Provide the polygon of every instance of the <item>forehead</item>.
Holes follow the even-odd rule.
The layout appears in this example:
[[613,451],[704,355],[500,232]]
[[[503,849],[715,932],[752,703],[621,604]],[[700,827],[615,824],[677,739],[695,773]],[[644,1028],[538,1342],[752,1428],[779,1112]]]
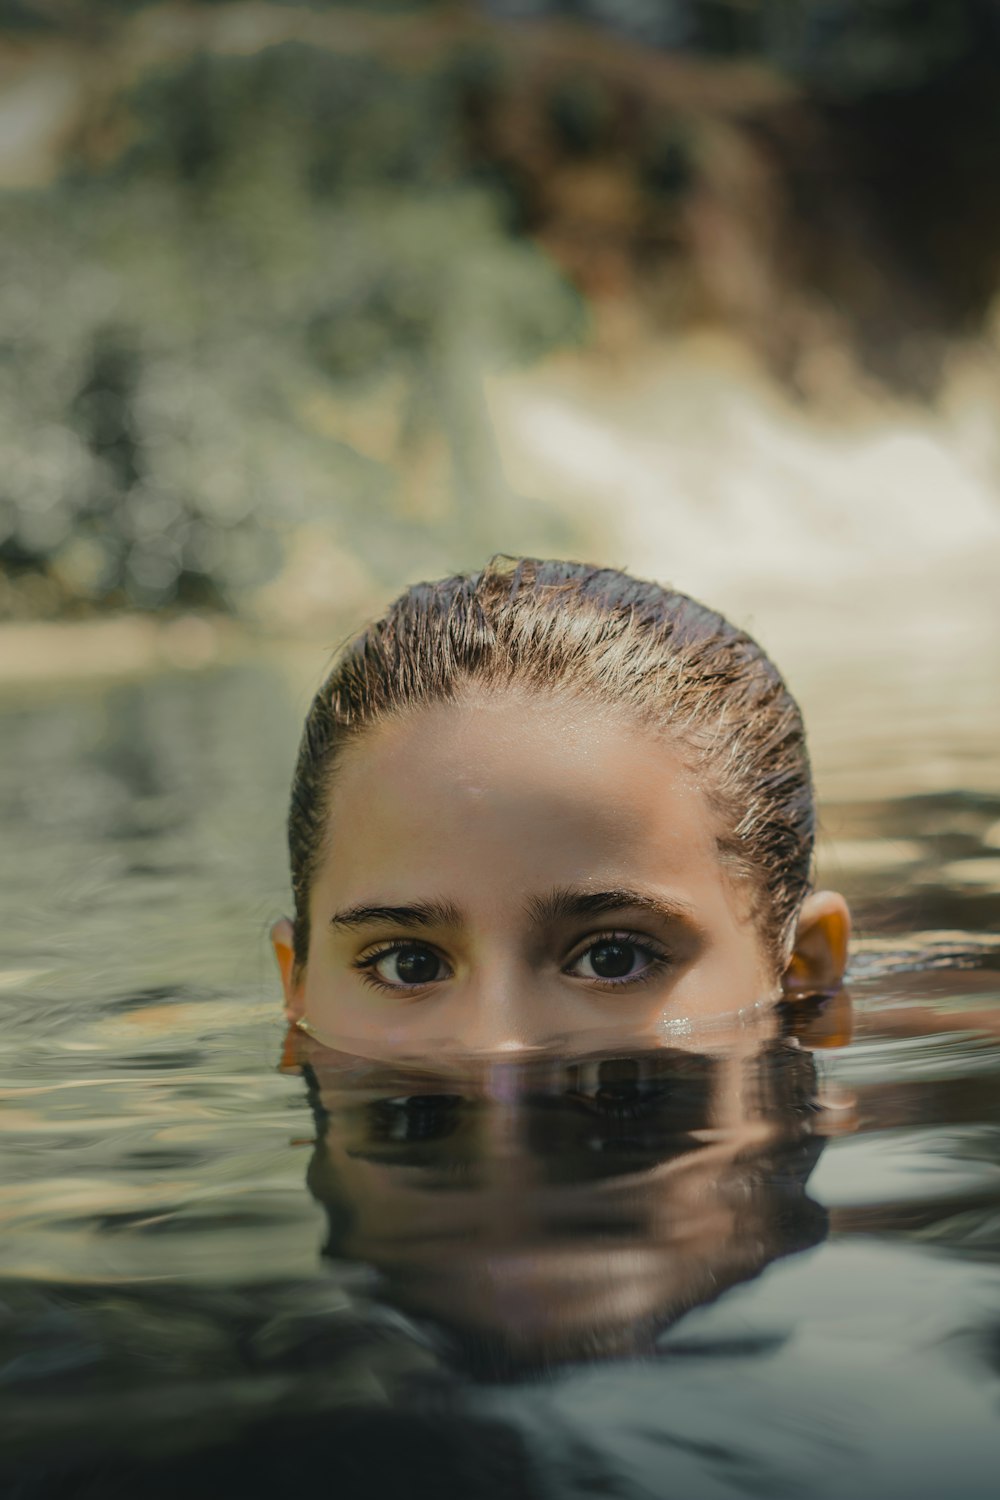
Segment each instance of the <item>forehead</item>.
[[696,774],[670,740],[642,726],[619,707],[554,696],[505,690],[497,695],[475,690],[459,701],[412,709],[367,731],[347,747],[334,773],[321,877],[357,899],[411,898],[417,888],[464,902],[498,898],[506,884],[520,893],[545,886],[592,881],[686,883],[695,897],[726,887],[716,844],[717,824]]

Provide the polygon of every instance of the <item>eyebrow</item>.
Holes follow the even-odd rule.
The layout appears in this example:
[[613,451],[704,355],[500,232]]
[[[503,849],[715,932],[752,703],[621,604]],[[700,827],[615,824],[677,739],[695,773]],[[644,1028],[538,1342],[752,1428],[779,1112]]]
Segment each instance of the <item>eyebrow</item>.
[[533,919],[540,925],[563,920],[629,909],[640,909],[669,922],[681,922],[690,926],[699,926],[694,908],[684,901],[630,888],[616,888],[598,891],[572,888],[558,888],[545,896],[528,898],[527,907]]
[[403,905],[360,904],[335,913],[330,920],[330,925],[339,928],[352,929],[375,924],[391,925],[407,928],[423,928],[433,926],[445,926],[456,927],[462,925],[461,915],[457,907],[450,903],[436,901],[407,903]]
[[[694,909],[685,902],[630,888],[616,888],[598,891],[565,887],[556,889],[544,896],[531,896],[525,906],[533,921],[540,926],[571,919],[630,909],[647,911],[665,921],[697,925]],[[420,901],[400,905],[360,904],[335,913],[330,919],[330,926],[350,930],[372,925],[390,925],[404,928],[461,927],[464,922],[460,910],[452,903],[440,901]]]

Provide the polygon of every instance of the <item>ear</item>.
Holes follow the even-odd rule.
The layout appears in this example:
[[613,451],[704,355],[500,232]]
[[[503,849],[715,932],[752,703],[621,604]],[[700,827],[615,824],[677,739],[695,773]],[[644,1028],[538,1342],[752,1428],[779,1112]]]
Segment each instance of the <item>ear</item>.
[[301,973],[296,963],[294,944],[294,932],[292,924],[287,918],[282,918],[272,925],[270,936],[281,977],[285,1006],[285,1013],[289,1021],[294,1024],[304,1013],[304,999]]
[[841,988],[846,965],[850,932],[850,915],[844,898],[836,892],[818,891],[809,895],[804,902],[799,915],[792,954],[782,979],[782,986],[786,998],[799,998],[811,995],[834,994]]

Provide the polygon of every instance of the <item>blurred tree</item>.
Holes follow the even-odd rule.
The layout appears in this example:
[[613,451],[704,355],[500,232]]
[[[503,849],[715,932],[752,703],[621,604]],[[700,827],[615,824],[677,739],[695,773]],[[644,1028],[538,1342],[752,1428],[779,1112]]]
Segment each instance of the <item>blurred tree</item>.
[[294,554],[322,592],[322,558],[345,589],[387,584],[449,556],[457,566],[508,544],[511,526],[540,548],[570,543],[565,524],[509,490],[493,444],[483,387],[486,374],[615,325],[660,334],[697,322],[727,326],[804,397],[821,389],[814,352],[833,348],[899,389],[930,395],[950,340],[974,336],[988,321],[1000,278],[1000,90],[1000,11],[984,0],[483,0],[335,5],[202,0],[166,5],[0,0],[11,78],[42,76],[53,58],[78,81],[58,123],[59,180],[6,195],[0,255],[0,612],[197,603],[242,608]]
[[[171,68],[142,73],[127,99],[111,102],[127,122],[125,145],[102,171],[89,165],[87,130],[67,154],[64,178],[47,191],[8,200],[0,315],[7,448],[24,483],[8,485],[0,514],[7,611],[97,604],[157,608],[172,604],[243,605],[305,535],[312,553],[356,559],[354,575],[384,586],[450,547],[458,564],[504,544],[506,527],[518,514],[544,546],[560,537],[559,523],[508,491],[493,445],[482,392],[482,373],[572,339],[582,327],[580,303],[543,254],[510,232],[492,194],[476,178],[453,122],[467,58],[446,56],[441,65],[409,74],[295,43],[229,59],[199,52]],[[31,475],[46,453],[67,453],[54,485],[51,524],[39,525],[42,496]]]

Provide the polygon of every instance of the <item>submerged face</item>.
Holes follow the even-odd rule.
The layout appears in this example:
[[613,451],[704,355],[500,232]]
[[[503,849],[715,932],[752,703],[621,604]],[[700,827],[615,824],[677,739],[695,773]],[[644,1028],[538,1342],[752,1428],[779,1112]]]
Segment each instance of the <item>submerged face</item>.
[[662,1047],[626,1056],[495,1064],[485,1089],[455,1070],[437,1076],[378,1064],[349,1068],[314,1051],[312,1077],[318,1128],[308,1185],[329,1216],[325,1254],[377,1270],[376,1296],[462,1333],[489,1359],[543,1361],[634,1352],[683,1311],[758,1273],[772,1259],[816,1243],[825,1232],[825,1217],[806,1194],[806,1179],[823,1145],[817,1126],[814,1062],[807,1050],[760,1038],[764,1018],[759,1013],[702,1050]]
[[416,709],[371,730],[347,747],[336,768],[322,861],[310,896],[310,945],[304,971],[295,975],[283,961],[289,1014],[326,1045],[374,1058],[467,1058],[663,1042],[776,997],[780,983],[749,913],[749,892],[723,864],[717,847],[718,823],[700,784],[669,741],[636,725],[619,710],[554,696],[471,692],[461,701]]

